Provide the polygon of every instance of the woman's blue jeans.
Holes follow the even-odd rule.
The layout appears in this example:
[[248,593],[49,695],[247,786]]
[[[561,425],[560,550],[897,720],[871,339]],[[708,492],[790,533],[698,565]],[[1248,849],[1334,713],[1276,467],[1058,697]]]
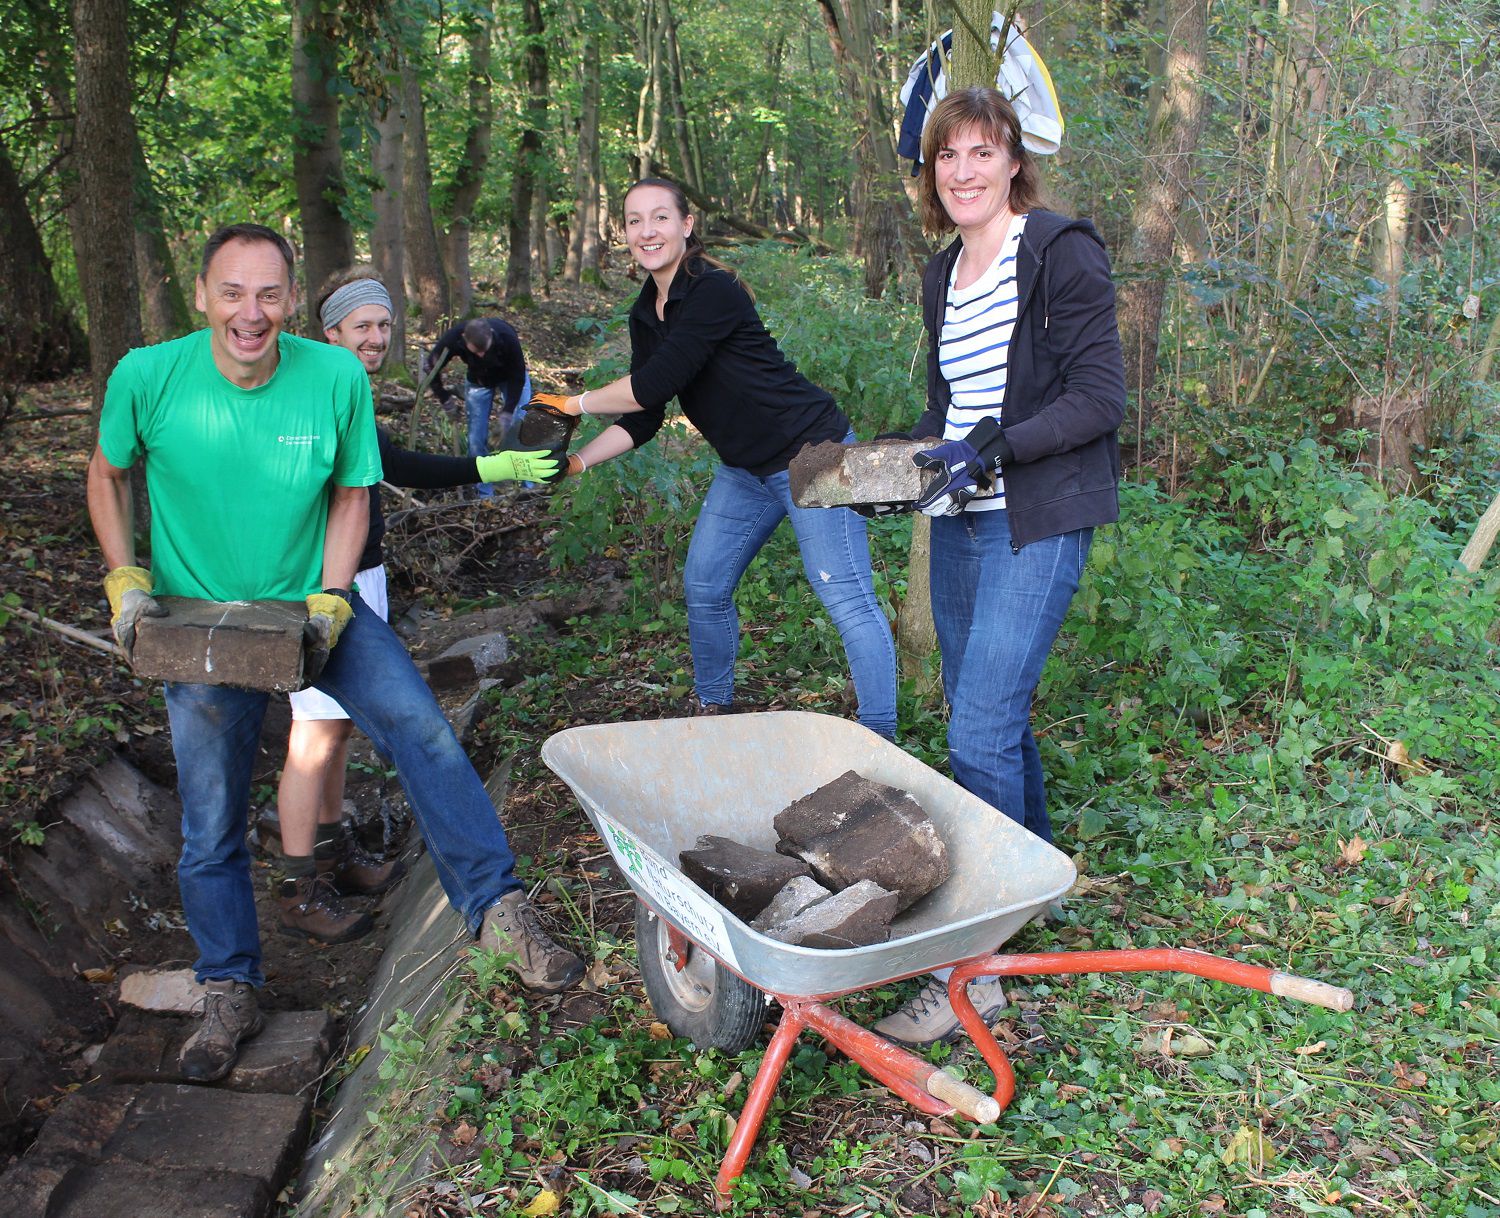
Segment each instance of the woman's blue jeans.
[[[463,385],[466,409],[468,455],[474,457],[486,455],[490,452],[489,439],[494,399],[497,390],[472,384],[466,380]],[[532,386],[528,373],[525,377],[519,397],[514,401],[503,398],[505,413],[511,416],[507,428],[520,421],[532,396]],[[489,497],[495,493],[492,484],[479,483],[475,493],[480,497]]]
[[[315,687],[335,698],[396,768],[448,900],[476,931],[486,910],[518,885],[513,854],[485,788],[403,645],[385,621],[356,596],[354,611]],[[194,969],[200,981],[231,979],[261,985],[264,979],[246,834],[252,773],[269,694],[221,686],[168,683],[166,697],[182,807],[183,848],[177,872],[186,921],[200,953]]]
[[1028,544],[1013,553],[1007,511],[1001,509],[933,519],[931,538],[931,581],[933,614],[941,652],[944,692],[951,711],[948,735],[950,764],[956,782],[1048,842],[1052,840],[1042,765],[1030,724],[1032,700],[1047,658],[1081,578],[1094,530],[1082,529]]
[[840,634],[858,699],[859,722],[888,739],[894,739],[896,724],[896,660],[891,630],[875,596],[865,521],[849,509],[802,509],[792,503],[786,471],[760,477],[738,467],[719,466],[696,521],[684,573],[689,634],[697,696],[705,704],[730,704],[734,694],[733,668],[739,646],[739,625],[734,590],[750,563],[783,519],[789,517],[800,547],[805,573]]

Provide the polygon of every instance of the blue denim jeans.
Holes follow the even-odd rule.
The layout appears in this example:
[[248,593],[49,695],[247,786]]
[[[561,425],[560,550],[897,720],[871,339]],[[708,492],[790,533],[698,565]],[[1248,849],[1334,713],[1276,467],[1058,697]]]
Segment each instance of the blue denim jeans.
[[805,573],[841,636],[858,700],[859,722],[888,739],[894,739],[896,724],[896,662],[891,630],[874,593],[865,520],[848,509],[803,509],[792,504],[786,471],[761,478],[737,467],[719,466],[696,521],[684,573],[689,634],[697,696],[706,704],[731,703],[740,630],[733,592],[750,563],[783,519],[789,517],[800,547]]
[[[490,452],[489,437],[495,389],[474,385],[466,380],[463,385],[466,406],[468,455],[474,457],[486,455]],[[524,417],[526,405],[532,397],[532,385],[528,374],[524,379],[522,388],[515,401],[503,398],[505,411],[510,417],[506,425],[506,432]],[[495,493],[492,484],[480,483],[475,490],[479,497],[489,497]]]
[[1030,723],[1032,700],[1049,653],[1080,580],[1094,530],[1078,530],[1028,544],[1017,553],[1012,551],[1007,511],[1002,509],[933,519],[931,539],[932,608],[941,652],[944,693],[950,709],[948,736],[950,764],[956,782],[1048,842],[1052,840],[1041,761]]
[[[406,650],[386,622],[356,596],[353,614],[315,687],[335,698],[396,768],[448,900],[476,932],[486,910],[518,885],[510,846],[483,785]],[[264,979],[246,836],[251,776],[269,694],[219,686],[168,683],[166,697],[182,807],[183,848],[177,872],[186,921],[200,953],[195,969],[199,981],[231,979],[262,985]]]

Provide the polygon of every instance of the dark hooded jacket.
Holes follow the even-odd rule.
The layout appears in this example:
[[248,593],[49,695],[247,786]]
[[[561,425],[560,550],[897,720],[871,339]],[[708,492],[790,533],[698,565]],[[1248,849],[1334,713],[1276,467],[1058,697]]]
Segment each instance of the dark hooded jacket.
[[[1090,223],[1034,208],[1029,214],[1017,256],[1018,317],[1011,341],[1002,429],[1008,452],[1002,463],[1007,510],[1013,549],[1057,534],[1117,521],[1119,465],[1117,433],[1125,408],[1124,370],[1115,311],[1115,293],[1102,240]],[[939,370],[938,349],[950,274],[963,243],[960,237],[933,258],[923,274],[923,316],[928,338],[928,404],[910,434],[919,438],[942,436],[951,393]]]

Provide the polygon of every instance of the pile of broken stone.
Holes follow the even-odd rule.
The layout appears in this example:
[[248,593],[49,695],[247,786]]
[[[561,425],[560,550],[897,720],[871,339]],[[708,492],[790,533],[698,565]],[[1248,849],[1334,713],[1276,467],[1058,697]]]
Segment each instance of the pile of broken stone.
[[736,916],[769,937],[787,943],[816,948],[840,949],[887,942],[895,917],[949,878],[947,847],[927,813],[909,792],[863,777],[851,770],[789,805],[773,818],[778,840],[774,851],[759,849],[720,836],[705,835],[679,856],[683,872]]

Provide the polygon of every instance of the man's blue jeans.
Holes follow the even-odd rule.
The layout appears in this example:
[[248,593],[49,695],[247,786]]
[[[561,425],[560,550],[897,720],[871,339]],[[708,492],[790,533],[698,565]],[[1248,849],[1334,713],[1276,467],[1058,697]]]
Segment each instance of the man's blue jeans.
[[786,471],[761,478],[737,467],[719,466],[695,523],[684,573],[689,634],[697,696],[705,704],[730,704],[733,696],[733,667],[739,645],[739,623],[733,593],[747,567],[783,519],[789,517],[800,547],[805,573],[840,633],[856,691],[860,723],[891,740],[896,729],[896,664],[892,633],[874,593],[865,521],[849,509],[803,509],[792,504]]
[[[495,389],[472,384],[466,380],[464,384],[464,393],[466,406],[468,455],[474,457],[486,455],[490,452],[489,437]],[[511,417],[506,430],[524,417],[526,406],[532,396],[532,384],[527,374],[517,399],[513,401],[503,397],[506,412]],[[482,498],[494,495],[494,487],[487,483],[479,483],[476,494]]]
[[[344,630],[316,687],[335,698],[396,768],[448,900],[475,932],[486,910],[518,885],[510,846],[483,785],[406,650],[386,622],[356,596],[353,618]],[[199,981],[233,979],[259,986],[264,980],[246,835],[251,777],[269,694],[219,686],[168,683],[166,697],[182,807],[183,848],[177,872],[186,920],[200,953],[195,969]]]
[[1042,766],[1030,723],[1032,700],[1047,658],[1079,583],[1094,530],[1079,530],[1033,542],[1014,553],[1005,509],[934,518],[931,537],[931,581],[933,614],[941,652],[944,692],[951,711],[948,735],[950,764],[956,782],[1045,840],[1052,841]]

